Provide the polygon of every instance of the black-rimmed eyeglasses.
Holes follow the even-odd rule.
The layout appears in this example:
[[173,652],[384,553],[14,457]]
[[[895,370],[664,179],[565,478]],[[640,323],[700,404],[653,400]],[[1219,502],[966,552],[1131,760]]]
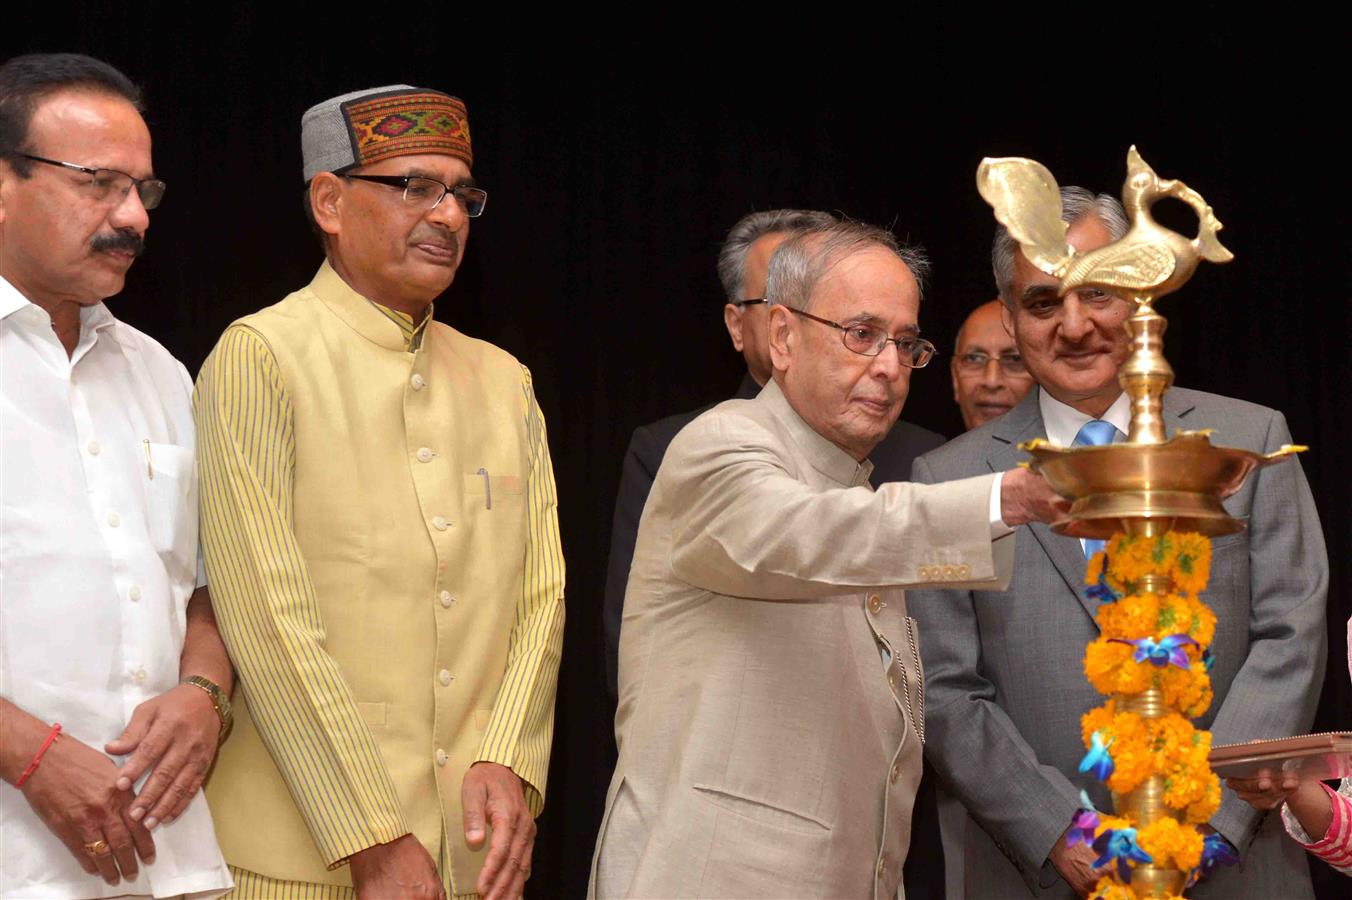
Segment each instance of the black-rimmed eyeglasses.
[[739,308],[744,309],[748,306],[760,304],[765,304],[768,302],[766,298],[750,298],[732,302],[733,304]]
[[486,205],[486,190],[466,185],[449,186],[437,180],[423,176],[392,176],[349,174],[342,174],[341,177],[401,188],[404,202],[411,206],[428,211],[436,208],[448,194],[452,194],[467,216],[472,218],[481,216]]
[[916,337],[891,338],[883,329],[865,322],[847,326],[791,307],[786,307],[790,312],[818,323],[838,329],[842,334],[842,342],[847,349],[857,354],[872,357],[879,356],[889,343],[896,345],[900,362],[910,368],[923,368],[937,351],[934,345],[927,340]]
[[89,185],[97,201],[120,203],[135,186],[142,205],[147,211],[155,209],[161,201],[167,186],[162,180],[153,178],[139,179],[127,173],[107,168],[94,168],[68,162],[51,159],[17,151],[13,156],[90,175]]

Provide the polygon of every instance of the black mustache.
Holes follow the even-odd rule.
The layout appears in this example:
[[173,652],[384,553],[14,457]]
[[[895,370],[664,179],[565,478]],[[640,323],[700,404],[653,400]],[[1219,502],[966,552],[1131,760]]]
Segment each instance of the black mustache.
[[143,254],[145,247],[144,239],[132,231],[120,231],[112,234],[100,235],[95,236],[91,242],[91,248],[96,252],[102,252],[115,250],[129,252],[136,258]]

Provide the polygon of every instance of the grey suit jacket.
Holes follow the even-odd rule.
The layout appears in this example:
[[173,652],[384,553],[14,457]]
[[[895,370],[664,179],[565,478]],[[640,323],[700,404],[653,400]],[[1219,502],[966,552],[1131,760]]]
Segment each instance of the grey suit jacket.
[[[1083,753],[1079,717],[1103,701],[1082,675],[1083,647],[1098,634],[1091,616],[1096,604],[1083,596],[1084,559],[1079,541],[1037,524],[1023,529],[1009,591],[912,592],[909,607],[921,626],[928,693],[928,758],[970,817],[956,816],[964,833],[944,836],[964,847],[963,869],[946,873],[951,896],[1003,898],[1026,894],[1071,897],[1070,890],[1045,860],[1086,790],[1101,809],[1112,809],[1106,789],[1096,778],[1076,772]],[[1202,597],[1220,617],[1212,647],[1214,703],[1197,724],[1212,731],[1217,744],[1303,733],[1313,720],[1326,653],[1325,614],[1327,563],[1324,541],[1309,488],[1297,461],[1261,470],[1224,503],[1229,513],[1248,522],[1247,530],[1214,541],[1211,585]],[[1311,897],[1307,863],[1297,847],[1284,838],[1278,816],[1263,817],[1228,791],[1211,824],[1240,849],[1244,861],[1190,890],[1190,897]],[[936,483],[1009,468],[1027,457],[1016,445],[1045,434],[1035,390],[1008,414],[916,460],[915,480]],[[1291,440],[1282,414],[1247,402],[1176,388],[1163,398],[1167,430],[1215,428],[1215,443],[1269,453]]]
[[727,401],[694,421],[671,443],[642,516],[624,609],[616,732],[619,754],[594,857],[591,894],[603,897],[891,897],[897,892],[908,844],[910,809],[920,772],[923,704],[921,661],[901,586],[947,583],[996,588],[1007,582],[1014,536],[991,542],[988,509],[991,475],[936,487],[891,482],[875,492],[866,484],[870,470],[806,426],[773,383],[755,399]]

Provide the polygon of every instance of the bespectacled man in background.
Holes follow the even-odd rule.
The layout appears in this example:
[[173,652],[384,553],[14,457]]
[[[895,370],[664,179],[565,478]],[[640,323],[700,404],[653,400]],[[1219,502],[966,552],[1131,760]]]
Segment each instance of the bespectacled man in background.
[[959,406],[965,430],[970,430],[1008,412],[1026,395],[1034,383],[1023,362],[1012,336],[1005,328],[1002,321],[1001,304],[998,298],[975,308],[966,319],[959,332],[950,366],[955,401]]

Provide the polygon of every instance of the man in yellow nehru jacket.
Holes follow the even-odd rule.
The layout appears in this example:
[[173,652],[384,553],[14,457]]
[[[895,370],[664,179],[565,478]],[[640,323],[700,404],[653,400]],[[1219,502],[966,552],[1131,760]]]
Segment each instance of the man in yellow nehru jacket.
[[205,556],[221,630],[239,673],[235,735],[222,752],[208,791],[222,847],[241,897],[518,897],[529,874],[536,817],[543,805],[563,623],[564,568],[558,538],[555,489],[544,425],[529,371],[506,352],[432,320],[432,301],[452,283],[473,219],[483,212],[486,196],[473,180],[470,136],[464,103],[440,92],[397,85],[339,96],[309,109],[301,121],[307,208],[327,258],[309,285],[229,327],[201,371],[196,390]]

